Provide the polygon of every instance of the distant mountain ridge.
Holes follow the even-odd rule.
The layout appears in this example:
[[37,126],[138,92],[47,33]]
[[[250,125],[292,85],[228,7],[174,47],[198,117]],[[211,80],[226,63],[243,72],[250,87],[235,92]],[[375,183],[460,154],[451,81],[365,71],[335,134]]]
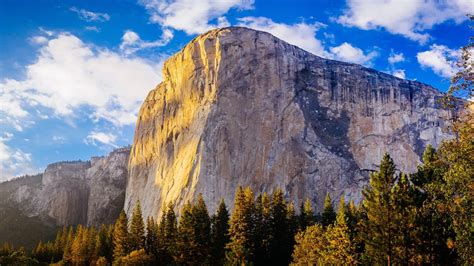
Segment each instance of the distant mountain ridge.
[[26,231],[31,223],[35,225],[37,233],[30,236],[24,236],[25,241],[18,243],[29,247],[29,242],[35,243],[42,239],[54,236],[54,229],[63,225],[74,225],[78,224],[91,225],[109,224],[114,222],[123,207],[127,174],[127,167],[130,149],[129,147],[114,150],[106,156],[98,157],[93,157],[88,161],[69,161],[59,162],[48,165],[44,173],[33,176],[20,177],[10,181],[0,183],[0,233],[5,239],[0,238],[0,242],[5,241],[16,243],[18,239],[17,235],[22,235],[21,230],[11,231],[13,221],[24,221],[23,226]]

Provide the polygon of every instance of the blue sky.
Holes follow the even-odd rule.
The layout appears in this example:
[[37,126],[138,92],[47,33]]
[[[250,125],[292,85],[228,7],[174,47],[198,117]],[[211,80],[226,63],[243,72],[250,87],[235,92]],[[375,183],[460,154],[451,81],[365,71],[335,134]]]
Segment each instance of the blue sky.
[[449,86],[449,77],[457,70],[453,62],[459,55],[459,48],[465,44],[471,34],[465,13],[474,13],[474,0],[306,0],[254,0],[172,0],[106,1],[0,0],[0,127],[0,181],[18,175],[42,171],[48,163],[64,160],[87,160],[90,156],[106,154],[116,147],[125,146],[132,142],[136,116],[147,93],[161,81],[161,67],[165,59],[177,51],[198,34],[213,28],[232,25],[240,25],[266,31],[317,55],[333,59],[357,63],[404,78],[422,81],[444,92]]

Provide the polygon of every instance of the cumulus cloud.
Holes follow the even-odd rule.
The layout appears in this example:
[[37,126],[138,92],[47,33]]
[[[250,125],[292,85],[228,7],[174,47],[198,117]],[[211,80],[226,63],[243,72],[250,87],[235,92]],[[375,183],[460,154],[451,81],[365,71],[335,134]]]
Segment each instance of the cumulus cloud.
[[19,175],[30,174],[37,172],[37,169],[34,169],[31,164],[31,154],[23,152],[22,150],[10,147],[7,143],[11,138],[11,133],[5,133],[0,139],[0,182],[5,181]]
[[366,54],[359,48],[355,47],[345,41],[344,43],[338,46],[329,48],[333,58],[339,60],[354,63],[370,66],[372,65],[372,60],[379,55],[376,51],[372,51]]
[[48,42],[48,38],[47,38],[43,36],[34,36],[30,38],[30,42],[34,44],[44,44]]
[[405,58],[403,53],[394,53],[393,50],[388,58],[388,61],[391,65],[405,61]]
[[269,32],[279,38],[319,56],[328,56],[321,42],[316,37],[316,32],[321,28],[322,24],[318,23],[308,24],[303,22],[301,23],[291,24],[277,23],[268,18],[262,17],[245,17],[239,19],[239,26],[243,26],[258,30]]
[[162,35],[158,40],[152,41],[143,41],[137,33],[130,30],[127,30],[122,37],[122,42],[119,48],[126,54],[132,54],[138,50],[147,49],[151,48],[164,46],[168,44],[173,37],[172,31],[168,29],[164,29]]
[[457,50],[453,50],[443,45],[437,45],[435,44],[430,46],[430,50],[425,51],[417,53],[417,59],[419,63],[422,67],[430,68],[438,75],[442,77],[449,78],[453,76],[457,72],[457,68],[456,63],[461,53]]
[[466,14],[470,13],[474,13],[474,6],[472,0],[348,0],[346,9],[343,15],[337,18],[338,22],[344,25],[357,27],[366,30],[382,28],[393,34],[398,34],[421,43],[425,43],[431,37],[426,31],[434,26],[449,20],[459,23],[467,19]]
[[66,33],[61,33],[50,40],[39,49],[36,61],[26,67],[26,78],[22,80],[7,79],[0,83],[0,110],[7,118],[3,119],[13,121],[24,118],[29,115],[27,110],[35,107],[50,108],[56,115],[66,117],[74,117],[76,110],[82,107],[88,107],[95,119],[105,119],[117,125],[135,124],[139,107],[149,90],[161,81],[161,62],[151,62],[135,57],[127,57],[100,47],[96,47],[84,43],[76,36]]
[[71,7],[70,10],[71,11],[77,14],[81,20],[83,20],[87,22],[104,22],[110,20],[110,16],[106,13],[102,13],[94,12],[83,9],[79,9],[75,7]]
[[[183,31],[190,35],[202,33],[213,28],[227,26],[228,24],[227,19],[223,15],[233,8],[241,10],[253,9],[253,0],[200,0],[198,4],[195,0],[141,0],[140,3],[147,9],[151,16],[150,19],[151,22],[160,24],[163,28],[171,28]],[[216,23],[209,23],[213,20],[217,20]]]
[[98,142],[103,144],[108,145],[115,147],[116,147],[115,142],[117,140],[117,136],[111,133],[100,132],[96,131],[92,131],[87,137],[85,140],[86,144],[87,144],[97,145]]
[[396,77],[403,79],[405,79],[406,78],[405,71],[404,69],[396,69],[392,71],[391,74]]

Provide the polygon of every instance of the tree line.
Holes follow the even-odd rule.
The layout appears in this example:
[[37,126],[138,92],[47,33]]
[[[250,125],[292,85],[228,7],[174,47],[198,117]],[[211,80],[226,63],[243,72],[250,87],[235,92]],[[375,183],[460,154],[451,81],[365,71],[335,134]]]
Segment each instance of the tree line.
[[152,218],[143,219],[139,202],[130,218],[122,211],[114,224],[97,228],[80,225],[61,229],[53,241],[39,243],[29,256],[21,249],[16,250],[7,244],[0,248],[0,264],[19,261],[29,264],[98,265],[286,265],[355,265],[359,264],[414,265],[428,264],[435,265],[474,265],[473,216],[473,139],[473,127],[462,130],[458,139],[445,142],[437,151],[429,145],[423,154],[423,163],[414,174],[409,175],[397,172],[395,163],[388,154],[384,155],[379,170],[370,174],[370,182],[362,192],[364,200],[358,205],[341,197],[336,210],[329,194],[327,194],[322,212],[316,215],[310,200],[306,199],[297,210],[292,202],[286,201],[282,190],[278,189],[270,195],[263,193],[257,195],[249,188],[239,187],[235,193],[234,208],[230,215],[225,202],[221,201],[215,214],[210,216],[201,194],[194,203],[188,202],[182,207],[179,219],[171,202],[163,212],[159,221]]

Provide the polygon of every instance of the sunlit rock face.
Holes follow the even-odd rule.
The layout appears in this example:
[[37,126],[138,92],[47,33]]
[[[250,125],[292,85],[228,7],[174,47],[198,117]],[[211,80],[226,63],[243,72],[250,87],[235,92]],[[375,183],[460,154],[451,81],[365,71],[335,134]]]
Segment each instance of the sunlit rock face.
[[54,163],[48,166],[42,176],[41,187],[20,186],[13,195],[13,199],[27,216],[36,216],[53,225],[72,225],[79,224],[96,225],[113,223],[123,207],[127,174],[127,166],[130,152],[130,148],[123,148],[112,151],[109,155],[101,157],[94,157],[89,161],[83,162],[79,161]]
[[226,28],[211,31],[196,38],[166,62],[163,71],[163,82],[150,92],[140,110],[129,165],[129,177],[126,191],[125,210],[130,214],[139,199],[145,216],[159,216],[161,210],[170,201],[179,209],[186,201],[192,200],[201,192],[212,213],[222,197],[230,206],[233,202],[234,192],[239,185],[252,187],[254,191],[272,192],[277,188],[282,188],[288,200],[298,203],[308,196],[320,209],[326,191],[336,199],[343,194],[358,201],[361,189],[368,182],[368,173],[376,169],[385,151],[390,153],[401,171],[412,173],[420,162],[420,156],[427,144],[437,145],[449,135],[443,131],[449,112],[441,108],[437,101],[442,95],[430,86],[418,82],[405,80],[358,65],[324,59],[289,44],[267,33],[243,28]]

